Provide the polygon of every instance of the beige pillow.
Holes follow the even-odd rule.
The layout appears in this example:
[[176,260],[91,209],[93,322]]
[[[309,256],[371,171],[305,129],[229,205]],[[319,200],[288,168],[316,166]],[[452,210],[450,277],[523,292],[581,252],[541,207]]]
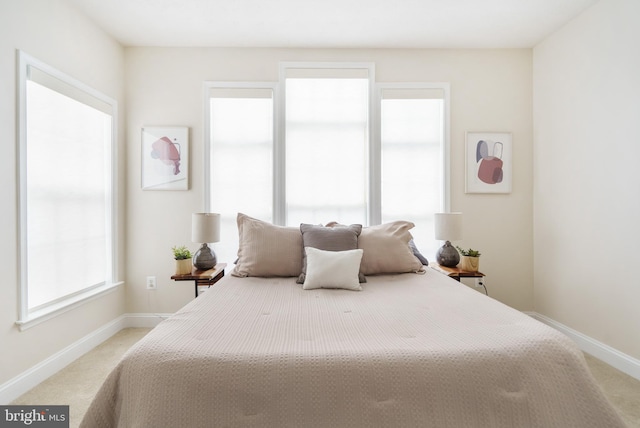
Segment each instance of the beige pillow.
[[299,228],[278,226],[254,218],[238,212],[237,219],[239,238],[238,260],[235,267],[230,274],[234,276],[244,277],[248,276],[267,277],[297,277],[302,270],[302,258],[303,254],[302,235]]
[[422,264],[415,256],[409,245],[412,236],[409,231],[415,226],[412,222],[404,221],[395,221],[389,223],[363,228],[358,240],[358,247],[364,251],[361,263],[361,273],[368,275],[395,273],[417,272],[422,270]]

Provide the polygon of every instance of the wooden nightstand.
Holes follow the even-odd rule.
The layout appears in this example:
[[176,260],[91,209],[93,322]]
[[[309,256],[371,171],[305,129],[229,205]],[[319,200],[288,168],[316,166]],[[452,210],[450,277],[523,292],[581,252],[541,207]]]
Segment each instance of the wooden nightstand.
[[209,287],[219,281],[224,276],[226,263],[218,263],[214,268],[207,270],[199,270],[194,267],[190,274],[180,275],[175,275],[171,276],[171,279],[177,281],[189,281],[191,280],[195,282],[195,297],[198,297],[198,286],[209,286]]
[[[430,262],[429,267],[438,272],[460,281],[460,278],[466,277],[471,278],[484,278],[486,275],[479,271],[473,272],[463,270],[457,266],[455,267],[450,267],[442,266],[434,262]],[[484,286],[484,281],[481,281],[480,284],[483,288],[487,296],[489,294],[485,285]]]

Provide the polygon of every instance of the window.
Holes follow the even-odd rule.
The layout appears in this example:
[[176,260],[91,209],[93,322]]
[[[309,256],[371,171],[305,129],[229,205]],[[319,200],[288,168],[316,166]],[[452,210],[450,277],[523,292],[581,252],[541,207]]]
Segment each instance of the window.
[[367,159],[369,128],[369,70],[365,68],[297,68],[293,66],[284,68],[285,118],[284,135],[286,159],[285,166],[286,223],[293,226],[302,223],[325,223],[332,220],[348,223],[366,224],[368,216],[367,204],[368,182],[367,178],[368,164]]
[[116,102],[21,52],[20,57],[20,224],[21,267],[20,272],[20,324],[23,328],[36,319],[112,287],[115,281],[114,250],[114,214],[113,158]]
[[247,84],[218,82],[207,84],[207,109],[209,120],[207,165],[205,172],[211,204],[211,211],[221,214],[220,242],[214,245],[218,260],[235,260],[238,244],[236,217],[237,212],[243,212],[266,221],[273,221],[273,169],[274,133],[274,95],[275,85],[255,83]]
[[[205,209],[222,213],[221,242],[215,245],[220,259],[235,261],[237,246],[236,212],[242,212],[276,224],[296,226],[303,222],[320,224],[335,220],[344,223],[376,224],[400,219],[413,221],[416,225],[412,233],[421,251],[428,256],[434,254],[438,246],[433,234],[433,213],[448,209],[447,126],[448,84],[375,84],[373,64],[299,63],[283,63],[280,67],[280,83],[274,84],[209,82],[206,86],[208,117],[207,193],[205,199]],[[256,87],[270,88],[266,96],[256,94]]]
[[381,179],[381,221],[386,222],[398,219],[409,219],[417,225],[411,232],[417,245],[427,257],[434,256],[439,246],[435,239],[434,228],[434,213],[443,211],[445,203],[445,173],[443,160],[445,155],[445,93],[443,89],[426,85],[387,85],[380,85],[379,93],[380,105]]

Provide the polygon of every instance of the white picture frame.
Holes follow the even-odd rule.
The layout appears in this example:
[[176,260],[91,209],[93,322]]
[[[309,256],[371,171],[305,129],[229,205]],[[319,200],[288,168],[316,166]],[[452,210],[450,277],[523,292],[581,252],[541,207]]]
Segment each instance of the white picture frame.
[[189,127],[169,126],[165,127],[157,126],[142,127],[141,140],[141,185],[143,190],[188,190],[189,186],[188,178],[189,174]]
[[507,132],[466,132],[466,141],[465,166],[466,170],[465,193],[512,193],[512,134]]

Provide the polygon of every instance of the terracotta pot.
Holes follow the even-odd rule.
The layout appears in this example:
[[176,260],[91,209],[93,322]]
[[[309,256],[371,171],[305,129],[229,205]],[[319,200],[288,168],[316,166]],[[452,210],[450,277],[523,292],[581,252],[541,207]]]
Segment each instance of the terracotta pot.
[[477,272],[479,269],[479,257],[461,256],[460,267],[462,270],[470,272]]
[[191,273],[192,269],[192,259],[190,258],[186,259],[176,260],[176,267],[175,274],[178,275],[187,275]]

